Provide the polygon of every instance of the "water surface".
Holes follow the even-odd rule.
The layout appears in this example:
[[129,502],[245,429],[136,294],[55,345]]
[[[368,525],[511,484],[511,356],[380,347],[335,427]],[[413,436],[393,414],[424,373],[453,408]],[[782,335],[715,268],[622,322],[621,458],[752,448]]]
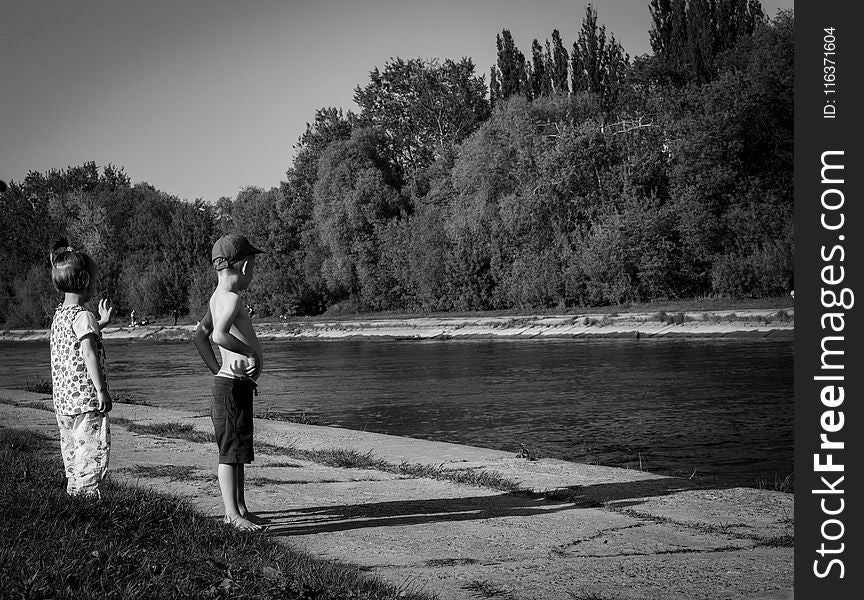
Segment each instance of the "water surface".
[[[658,473],[691,476],[702,482],[749,486],[784,478],[793,471],[793,344],[789,339],[630,339],[557,340],[337,341],[284,340],[263,342],[265,365],[256,402],[260,409],[307,413],[327,424],[384,433],[518,451],[520,442],[537,455],[639,469]],[[210,376],[191,343],[107,340],[108,370],[113,392],[130,392],[158,406],[206,411],[209,400]],[[48,343],[0,343],[0,358],[12,374],[1,386],[14,387],[50,376]]]

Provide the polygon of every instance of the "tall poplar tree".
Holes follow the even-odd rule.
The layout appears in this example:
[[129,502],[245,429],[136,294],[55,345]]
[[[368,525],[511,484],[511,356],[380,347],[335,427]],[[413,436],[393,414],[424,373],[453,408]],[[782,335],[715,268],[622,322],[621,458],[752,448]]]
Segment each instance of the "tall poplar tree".
[[503,100],[513,95],[526,94],[528,90],[527,66],[525,56],[516,46],[510,31],[506,29],[496,36],[497,52],[497,78],[500,85],[499,92],[493,101]]
[[607,42],[605,26],[597,25],[597,11],[589,4],[586,8],[586,12],[578,38],[574,43],[571,57],[572,73],[572,92],[587,91],[600,96],[604,105],[609,110],[614,104],[617,88],[624,76],[624,69],[629,61],[629,56],[624,52],[622,47],[612,35]]
[[714,0],[689,0],[687,10],[688,51],[690,76],[692,80],[698,83],[704,83],[712,81],[714,72],[715,26],[713,10]]
[[545,81],[547,77],[545,61],[542,47],[536,37],[532,43],[532,58],[530,74],[530,90],[531,98],[538,98],[544,94],[544,91],[547,87]]
[[559,31],[556,28],[552,33],[552,49],[551,53],[552,61],[551,78],[553,91],[557,93],[566,93],[570,90],[568,81],[569,75],[569,62],[570,58],[561,38]]
[[759,0],[651,0],[649,7],[652,17],[652,27],[648,35],[661,73],[677,83],[695,82],[702,83],[711,81],[719,75],[718,56],[735,48],[742,39],[752,36],[759,23],[764,21],[764,14]]

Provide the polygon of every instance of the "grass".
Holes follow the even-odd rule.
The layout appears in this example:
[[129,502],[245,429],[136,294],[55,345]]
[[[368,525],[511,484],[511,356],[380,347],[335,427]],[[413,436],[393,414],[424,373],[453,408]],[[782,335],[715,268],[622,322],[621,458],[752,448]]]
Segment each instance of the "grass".
[[24,385],[24,390],[28,392],[50,394],[53,390],[53,385],[50,379],[41,378],[34,380],[27,379]]
[[126,404],[128,405],[151,406],[153,405],[146,400],[140,398],[130,393],[120,392],[122,393],[112,394],[112,399],[114,403]]
[[480,561],[476,559],[470,558],[447,558],[443,559],[430,559],[425,561],[425,565],[432,567],[448,567],[460,565],[465,565],[476,564]]
[[763,316],[757,315],[740,315],[735,313],[703,315],[703,320],[714,323],[738,322],[753,323],[763,323],[767,325],[775,322],[779,322],[784,324],[789,323],[793,320],[791,315],[786,310],[781,310]]
[[[51,394],[53,391],[53,385],[51,379],[40,378],[32,380],[27,379],[23,387],[24,391],[43,394]],[[130,393],[120,392],[116,394],[112,393],[112,399],[114,403],[118,403],[131,405],[152,406],[148,401],[141,399]]]
[[440,480],[509,492],[519,491],[519,484],[502,476],[498,473],[479,469],[464,469],[460,470],[446,469],[440,466],[404,462],[396,464],[374,456],[371,451],[363,454],[352,449],[332,449],[311,450],[301,449],[291,446],[286,447],[269,444],[256,444],[256,448],[265,453],[286,456],[300,460],[304,460],[334,467],[375,470],[412,478],[427,478]]
[[734,312],[705,314],[695,317],[682,312],[677,312],[670,314],[664,311],[660,311],[652,314],[650,320],[658,321],[667,325],[680,325],[685,323],[701,321],[715,324],[728,323],[754,323],[767,325],[776,322],[784,324],[790,323],[793,319],[787,311],[782,309],[765,315],[742,315]]
[[490,324],[492,328],[499,328],[503,329],[529,327],[534,323],[535,319],[528,317],[515,317],[503,322],[494,322]]
[[122,472],[127,473],[134,477],[149,479],[152,478],[166,478],[172,481],[191,481],[189,480],[209,481],[214,478],[211,476],[206,476],[198,474],[199,469],[189,466],[163,465],[141,465],[139,464],[119,470]]
[[304,411],[294,412],[288,412],[272,410],[272,407],[268,407],[266,411],[262,413],[258,413],[254,415],[255,418],[276,421],[288,422],[300,424],[324,426],[328,424],[321,419],[322,418],[309,414]]
[[678,325],[682,324],[687,321],[693,320],[682,312],[678,312],[672,315],[667,314],[664,310],[655,315],[655,319],[664,323],[668,325]]
[[11,406],[18,407],[31,408],[41,410],[48,412],[54,412],[53,403],[50,399],[34,401],[19,401],[4,397],[0,397],[0,404],[5,404]]
[[191,424],[173,423],[165,423],[143,424],[128,419],[117,417],[112,417],[110,422],[127,428],[130,432],[168,438],[180,439],[192,442],[208,442],[215,443],[215,436],[211,433],[206,433],[199,431]]
[[773,481],[766,477],[758,476],[756,481],[758,489],[778,491],[785,493],[794,493],[794,474],[790,473],[781,479],[778,473],[774,473]]
[[61,459],[48,440],[32,433],[0,427],[0,510],[5,517],[0,521],[0,538],[11,542],[0,545],[0,598],[70,598],[89,600],[108,598],[148,599],[177,598],[225,598],[288,599],[423,600],[429,597],[410,589],[397,587],[361,572],[358,568],[304,554],[264,536],[236,531],[196,512],[189,501],[134,486],[108,484],[102,501],[67,497]]
[[389,472],[402,475],[443,480],[463,484],[509,492],[515,492],[520,491],[519,484],[502,476],[496,472],[479,469],[463,469],[457,470],[445,469],[431,465],[404,463],[397,465],[388,465]]
[[274,468],[300,468],[302,465],[293,462],[283,461],[279,461],[271,463],[265,464],[264,463],[263,467]]
[[757,547],[787,547],[791,548],[794,547],[794,535],[790,534],[783,534],[775,537],[759,539],[756,543]]
[[586,326],[597,326],[602,327],[608,325],[610,321],[609,315],[605,314],[599,318],[589,317],[585,316],[582,320],[582,324]]
[[462,588],[472,592],[476,595],[487,598],[500,598],[513,599],[512,595],[500,586],[488,580],[474,580],[462,585]]
[[[17,401],[6,398],[0,398],[0,403],[21,407],[34,408],[51,412],[54,412],[53,403],[51,398],[37,401]],[[131,394],[122,393],[112,397],[114,404],[122,404],[146,406],[153,406],[148,401],[139,399]],[[122,419],[112,417],[113,420],[122,421]],[[50,389],[49,391],[41,393],[51,393]]]

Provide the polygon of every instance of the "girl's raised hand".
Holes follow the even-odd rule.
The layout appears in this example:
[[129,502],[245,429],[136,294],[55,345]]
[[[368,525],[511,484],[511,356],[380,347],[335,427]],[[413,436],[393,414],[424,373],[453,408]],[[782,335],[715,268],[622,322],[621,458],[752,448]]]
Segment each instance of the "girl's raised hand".
[[100,329],[105,328],[111,320],[113,316],[114,308],[110,300],[106,298],[101,299],[98,305],[99,318],[99,325]]

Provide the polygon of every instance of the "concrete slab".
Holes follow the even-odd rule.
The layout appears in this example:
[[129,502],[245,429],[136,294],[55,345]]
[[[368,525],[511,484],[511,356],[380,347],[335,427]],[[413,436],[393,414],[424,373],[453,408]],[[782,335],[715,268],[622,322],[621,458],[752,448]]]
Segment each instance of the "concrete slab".
[[[772,599],[792,598],[794,507],[792,494],[745,488],[698,488],[689,481],[636,471],[542,459],[533,461],[500,451],[340,429],[256,419],[256,441],[267,444],[247,471],[247,498],[254,510],[270,522],[266,535],[317,555],[355,564],[398,585],[437,594],[439,598],[462,600],[480,597],[563,599],[590,598],[629,600]],[[111,477],[188,497],[203,513],[217,517],[221,509],[215,473],[215,449],[209,444],[137,434],[116,423],[112,428]],[[522,484],[520,494],[432,479],[410,478],[376,470],[336,468],[286,456],[277,449],[291,446],[302,449],[348,448],[396,463],[407,462],[457,469],[474,468],[495,471]],[[54,414],[37,407],[47,396],[0,389],[0,423],[57,436]],[[209,432],[209,419],[187,412],[118,404],[110,416],[145,423],[187,423]],[[182,479],[154,475],[154,468],[169,464],[185,468]],[[562,493],[544,497],[537,493],[557,489]]]

